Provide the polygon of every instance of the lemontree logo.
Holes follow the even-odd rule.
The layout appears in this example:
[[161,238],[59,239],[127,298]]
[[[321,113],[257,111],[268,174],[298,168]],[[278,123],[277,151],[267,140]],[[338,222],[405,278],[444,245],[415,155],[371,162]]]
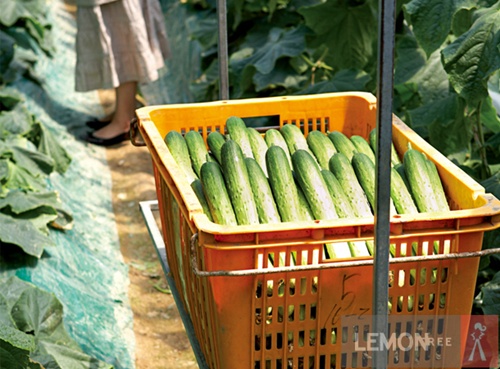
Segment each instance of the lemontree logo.
[[461,329],[461,316],[442,316],[388,315],[388,326],[386,332],[375,332],[370,329],[375,317],[366,315],[361,316],[342,317],[340,331],[342,367],[372,367],[371,361],[375,353],[383,352],[387,353],[388,368],[460,368],[463,356],[463,341],[466,332]]
[[498,354],[499,350],[498,339],[498,316],[492,315],[476,315],[470,316],[469,329],[466,338],[466,346],[464,354],[463,367],[486,368],[494,368],[498,367]]
[[428,332],[423,335],[418,333],[412,334],[408,332],[397,333],[393,332],[387,338],[386,334],[380,333],[367,333],[365,347],[360,344],[360,340],[354,340],[354,349],[357,351],[369,352],[378,351],[386,351],[390,350],[395,351],[399,350],[405,352],[412,350],[417,350],[421,348],[427,352],[432,347],[452,347],[453,343],[453,337],[437,337],[431,336]]

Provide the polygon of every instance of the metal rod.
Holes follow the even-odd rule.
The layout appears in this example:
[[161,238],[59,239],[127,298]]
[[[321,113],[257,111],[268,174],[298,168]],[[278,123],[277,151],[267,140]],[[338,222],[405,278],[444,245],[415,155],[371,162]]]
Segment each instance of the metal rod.
[[167,260],[165,244],[162,235],[152,211],[154,210],[158,210],[158,200],[152,200],[150,201],[143,201],[139,203],[140,209],[149,233],[151,237],[169,287],[173,297],[185,329],[186,333],[191,345],[199,367],[201,369],[207,369],[209,368],[194,330],[194,326],[188,313],[185,309],[183,305],[180,293],[176,287],[175,282],[170,272],[170,268]]
[[[202,277],[227,276],[245,276],[271,274],[312,270],[366,266],[374,265],[374,259],[368,259],[349,261],[343,261],[321,264],[299,265],[291,266],[268,268],[262,268],[227,271],[229,270],[203,271],[198,268],[198,261],[195,249],[199,234],[195,233],[191,239],[191,266],[195,275]],[[402,257],[391,258],[387,264],[397,264],[426,261],[447,260],[454,260],[458,259],[478,257],[495,254],[500,254],[500,248],[495,248],[472,252],[465,252],[445,254]]]
[[[389,260],[390,231],[389,227],[390,211],[390,189],[392,126],[392,106],[395,32],[395,0],[381,0],[379,3],[378,56],[377,107],[377,146],[375,195],[376,201],[374,222],[375,226],[374,234],[375,242],[373,277],[373,300],[372,304],[373,314],[373,332],[378,337],[387,337],[388,332]],[[372,368],[377,369],[385,369],[387,365],[387,352],[383,350],[373,352]]]
[[218,29],[218,54],[219,76],[219,98],[222,100],[228,100],[229,98],[228,66],[228,51],[227,28],[227,17],[226,0],[217,0]]

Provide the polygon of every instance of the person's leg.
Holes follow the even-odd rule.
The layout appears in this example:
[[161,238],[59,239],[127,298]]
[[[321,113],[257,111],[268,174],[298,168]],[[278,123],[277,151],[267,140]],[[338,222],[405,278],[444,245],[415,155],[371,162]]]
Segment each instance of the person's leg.
[[130,130],[130,122],[133,118],[135,114],[135,97],[137,89],[137,82],[127,82],[115,88],[116,94],[116,108],[112,120],[109,124],[102,128],[93,132],[90,137],[90,138],[105,139],[110,139],[126,133]]

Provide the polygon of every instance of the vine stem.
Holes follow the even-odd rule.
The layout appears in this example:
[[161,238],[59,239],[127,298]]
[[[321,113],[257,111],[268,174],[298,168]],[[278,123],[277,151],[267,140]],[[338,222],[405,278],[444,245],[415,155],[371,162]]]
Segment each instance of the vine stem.
[[479,151],[480,149],[480,155],[482,163],[482,173],[483,179],[489,178],[491,176],[491,172],[487,161],[486,150],[483,131],[481,121],[481,113],[482,105],[483,101],[482,100],[478,103],[476,115],[477,117],[476,122],[476,126],[479,138],[480,146]]

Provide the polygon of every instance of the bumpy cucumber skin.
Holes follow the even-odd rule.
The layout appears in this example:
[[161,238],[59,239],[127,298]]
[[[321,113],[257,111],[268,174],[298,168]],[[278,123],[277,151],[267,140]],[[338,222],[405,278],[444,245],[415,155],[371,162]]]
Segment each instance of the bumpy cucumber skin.
[[253,157],[253,154],[248,135],[245,122],[240,117],[232,116],[226,120],[226,128],[228,132],[228,139],[234,140],[240,147],[245,157]]
[[300,128],[293,124],[285,124],[280,128],[280,132],[286,141],[291,157],[295,151],[301,149],[305,150],[312,154],[309,149],[306,139]]
[[205,195],[203,191],[203,187],[200,179],[195,179],[191,184],[191,186],[201,205],[205,215],[207,215],[208,219],[213,222],[213,219],[210,208],[206,199]]
[[339,181],[337,179],[333,173],[328,170],[324,169],[321,173],[326,183],[335,205],[336,211],[340,218],[355,218],[356,216],[355,212]]
[[357,135],[353,135],[349,137],[352,143],[353,143],[355,147],[358,152],[361,152],[368,156],[375,164],[376,160],[375,154],[372,148],[368,142],[364,137]]
[[241,147],[233,140],[227,140],[221,148],[221,153],[222,167],[228,193],[239,225],[246,225],[259,224],[259,219],[256,206],[251,188],[247,169],[244,160],[244,156]]
[[[374,212],[376,199],[375,198],[375,163],[371,161],[369,157],[363,153],[358,152],[353,155],[352,160],[352,165],[355,172],[358,180],[366,195],[373,211]],[[392,198],[389,199],[390,213],[392,215],[397,213]]]
[[224,135],[221,133],[217,131],[213,131],[208,134],[207,139],[207,143],[210,150],[212,154],[215,158],[220,165],[221,163],[221,149],[226,140]]
[[268,148],[266,155],[266,163],[268,171],[269,181],[280,215],[282,222],[298,221],[302,220],[301,208],[297,191],[297,187],[295,185],[292,171],[289,166],[285,152],[280,146],[274,145]]
[[418,213],[418,209],[409,190],[408,189],[407,185],[396,168],[392,166],[391,171],[391,197],[394,203],[394,205],[398,214],[414,214]]
[[[333,173],[328,170],[322,170],[321,173],[326,182],[335,204],[337,213],[340,218],[355,218],[356,216],[355,212],[351,205],[348,198],[339,182]],[[348,242],[349,255],[354,257],[365,256],[370,256],[370,249],[372,242],[370,241],[365,242],[363,241],[357,241],[353,242]],[[339,253],[339,248],[342,254],[345,254],[345,246],[341,244],[333,247],[333,252]],[[332,248],[328,250],[331,253]],[[340,257],[345,257],[343,256],[337,256]]]
[[441,211],[439,204],[436,198],[435,191],[429,172],[425,156],[419,151],[415,149],[409,148],[405,153],[403,157],[403,163],[413,197],[418,208],[419,212],[437,212]]
[[333,131],[328,134],[328,137],[334,145],[337,151],[344,154],[350,161],[353,155],[357,150],[353,143],[345,134],[339,131]]
[[299,199],[301,215],[301,219],[304,220],[314,220],[314,217],[306,198],[299,184],[296,181],[295,186],[296,186]]
[[321,169],[328,169],[329,160],[337,151],[331,140],[330,141],[325,134],[320,131],[310,131],[306,139],[308,145],[310,150],[314,155]]
[[188,147],[184,138],[179,132],[171,130],[165,137],[164,140],[172,156],[180,168],[185,174],[190,185],[195,179],[198,179],[198,175],[194,172],[189,154]]
[[350,161],[345,154],[339,152],[331,157],[329,164],[329,170],[333,173],[340,183],[351,203],[357,217],[365,217],[374,216],[369,202],[364,191],[359,182]]
[[203,164],[200,171],[200,180],[202,184],[203,191],[212,215],[213,221],[218,224],[225,225],[238,225],[237,220],[225,183],[224,177],[219,164],[210,161]]
[[[377,151],[377,143],[376,128],[375,128],[370,131],[369,136],[369,140],[368,140],[371,147],[375,154]],[[393,141],[391,144],[391,164],[392,166],[396,166],[397,164],[401,164],[402,162],[399,157],[396,149],[395,148]]]
[[277,223],[282,222],[272,192],[270,185],[266,176],[261,167],[255,159],[248,157],[244,159],[247,170],[252,191],[256,205],[260,223],[262,224]]
[[431,179],[438,204],[440,211],[451,211],[447,200],[442,182],[438,171],[435,163],[428,159],[426,159],[429,175]]
[[334,204],[328,188],[314,159],[310,152],[305,150],[299,149],[292,154],[292,161],[296,178],[310,206],[312,212],[315,219],[324,219],[322,220],[338,219]]
[[187,132],[184,137],[188,148],[189,154],[193,168],[198,177],[199,177],[202,164],[208,160],[208,151],[202,136],[198,131],[190,130],[192,131]]
[[260,166],[267,178],[267,168],[265,160],[265,155],[267,151],[267,145],[264,139],[261,135],[256,129],[252,127],[248,127],[247,130],[248,135],[253,155],[255,159]]
[[290,153],[286,142],[280,131],[279,131],[275,129],[268,129],[265,134],[264,138],[268,147],[268,148],[274,145],[279,146],[284,150],[286,156],[290,166],[290,169],[292,169],[292,165]]

